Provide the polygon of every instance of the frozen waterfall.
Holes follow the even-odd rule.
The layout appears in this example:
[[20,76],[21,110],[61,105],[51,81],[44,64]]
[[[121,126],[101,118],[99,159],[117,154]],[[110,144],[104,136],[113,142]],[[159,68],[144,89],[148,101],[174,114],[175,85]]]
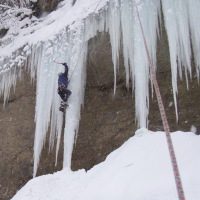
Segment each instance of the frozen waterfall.
[[[63,114],[58,111],[60,102],[60,98],[57,94],[57,73],[65,69],[61,66],[57,65],[53,62],[54,58],[60,62],[67,62],[69,66],[69,74],[70,80],[69,89],[73,92],[69,99],[69,107],[67,110],[65,118],[64,141],[64,158],[63,167],[71,167],[71,156],[74,142],[77,136],[79,124],[81,107],[84,99],[84,89],[86,81],[86,60],[87,56],[88,40],[96,35],[97,31],[109,31],[112,50],[112,57],[114,68],[114,94],[116,89],[116,74],[118,70],[118,65],[120,42],[123,41],[123,47],[124,63],[126,74],[126,84],[129,88],[129,76],[132,80],[132,87],[135,93],[135,110],[138,127],[147,127],[149,108],[149,81],[151,78],[149,71],[148,61],[134,3],[132,0],[116,0],[114,1],[102,0],[94,14],[94,10],[100,1],[84,4],[84,0],[80,0],[80,13],[79,18],[70,24],[64,25],[61,31],[50,38],[32,45],[24,45],[20,55],[16,54],[12,63],[21,62],[22,64],[18,66],[14,65],[9,61],[0,68],[0,94],[4,93],[4,100],[8,99],[10,87],[16,84],[17,77],[20,76],[20,66],[26,62],[33,79],[37,73],[37,97],[35,117],[36,125],[34,151],[34,177],[36,174],[42,148],[46,138],[46,134],[50,125],[50,151],[53,147],[54,139],[57,138],[56,156],[58,154],[63,120]],[[175,1],[171,0],[138,0],[137,2],[142,23],[144,30],[151,59],[155,70],[156,70],[156,52],[157,38],[161,21],[161,6],[163,11],[165,27],[168,35],[173,89],[176,113],[178,119],[177,103],[176,96],[178,91],[177,82],[178,73],[181,77],[184,71],[188,87],[188,73],[191,77],[191,38],[195,61],[197,74],[199,79],[200,59],[200,21],[199,23],[200,14],[199,10],[200,4],[199,0],[179,0]],[[91,6],[90,13],[85,14],[88,7],[86,6]],[[5,59],[0,59],[0,63],[5,63]],[[25,58],[29,55],[28,59]]]

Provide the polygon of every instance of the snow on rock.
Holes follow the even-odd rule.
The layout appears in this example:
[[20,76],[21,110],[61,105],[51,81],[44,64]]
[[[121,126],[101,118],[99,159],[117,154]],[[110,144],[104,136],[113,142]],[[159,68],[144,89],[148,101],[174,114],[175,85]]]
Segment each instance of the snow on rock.
[[[109,200],[113,199],[118,200],[130,200],[134,199],[141,200],[147,199],[156,200],[178,200],[175,182],[171,165],[165,134],[164,132],[155,132],[149,131],[143,128],[136,131],[136,134],[126,142],[119,148],[108,155],[105,161],[95,166],[86,173],[84,169],[73,172],[68,167],[59,172],[38,177],[31,180],[11,199],[14,200],[40,200],[38,199],[47,200],[69,200]],[[171,134],[173,141],[186,198],[190,200],[197,200],[200,195],[200,175],[199,171],[200,165],[200,137],[191,132],[184,132],[178,131]]]

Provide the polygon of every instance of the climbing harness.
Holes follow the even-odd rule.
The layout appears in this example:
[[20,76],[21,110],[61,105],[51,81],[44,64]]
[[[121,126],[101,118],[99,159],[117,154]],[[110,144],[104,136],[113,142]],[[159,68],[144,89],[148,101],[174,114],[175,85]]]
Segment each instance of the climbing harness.
[[172,165],[175,179],[179,200],[185,200],[185,197],[181,181],[180,173],[179,172],[178,165],[176,159],[172,141],[171,139],[169,126],[168,123],[164,107],[161,96],[157,81],[155,73],[153,67],[150,57],[146,41],[142,25],[138,10],[138,8],[135,0],[134,1],[141,29],[144,42],[147,55],[149,63],[151,73],[153,82],[155,89],[158,102],[163,125],[167,141],[169,151]]
[[[69,81],[70,81],[77,67],[78,62],[83,48],[84,44],[84,41],[83,43],[78,57],[77,62],[73,71],[69,79]],[[93,12],[94,13],[101,2],[103,0],[100,0]],[[89,29],[91,24],[90,22],[88,29]]]

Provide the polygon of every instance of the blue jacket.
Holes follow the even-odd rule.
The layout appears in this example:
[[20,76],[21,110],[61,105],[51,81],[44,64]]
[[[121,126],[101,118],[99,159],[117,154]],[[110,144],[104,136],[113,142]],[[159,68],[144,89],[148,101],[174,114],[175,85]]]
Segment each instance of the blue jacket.
[[62,72],[60,76],[59,74],[58,83],[58,85],[62,85],[62,84],[66,86],[67,88],[68,82],[68,67],[66,63],[62,63],[65,67],[65,71],[63,74]]

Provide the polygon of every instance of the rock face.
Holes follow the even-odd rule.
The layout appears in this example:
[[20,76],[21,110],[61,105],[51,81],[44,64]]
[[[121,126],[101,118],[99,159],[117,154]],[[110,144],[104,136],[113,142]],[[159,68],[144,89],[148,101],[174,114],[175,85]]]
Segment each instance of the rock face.
[[38,3],[40,10],[47,11],[51,11],[55,9],[60,0],[38,0]]
[[[73,152],[72,163],[72,169],[75,170],[82,168],[88,169],[104,160],[109,153],[117,148],[133,135],[137,127],[135,123],[135,109],[134,94],[131,87],[127,90],[125,83],[125,74],[122,55],[120,53],[119,69],[117,77],[117,87],[115,96],[114,94],[114,81],[113,68],[109,35],[106,33],[99,33],[97,36],[89,41],[89,47],[87,63],[87,83],[85,91],[85,103],[81,113],[81,118],[79,132],[77,142]],[[33,166],[33,149],[35,126],[34,120],[35,104],[35,97],[36,93],[35,84],[30,84],[30,77],[25,73],[21,81],[18,81],[16,88],[15,93],[11,92],[10,98],[4,110],[2,97],[0,100],[0,194],[0,200],[5,199],[10,199],[28,180],[32,178]],[[192,125],[197,126],[197,134],[200,127],[200,108],[198,104],[198,99],[200,99],[200,94],[197,80],[194,77],[190,83],[190,90],[187,90],[185,81],[178,80],[179,92],[178,101],[179,121],[177,124],[173,105],[171,106],[173,99],[171,80],[171,75],[168,46],[166,34],[163,30],[161,40],[158,41],[157,66],[157,77],[170,127],[172,131],[180,130],[189,131]],[[52,173],[62,169],[62,153],[63,148],[61,144],[58,161],[58,165],[55,168],[55,150],[48,155],[48,143],[42,152],[41,159],[37,175]],[[150,97],[150,103],[149,130],[163,130],[155,94],[153,94],[153,99]]]
[[[36,89],[35,84],[30,84],[30,76],[26,73],[22,78],[22,80],[17,82],[15,93],[12,91],[8,102],[6,105],[5,109],[3,109],[3,98],[0,98],[0,200],[6,200],[11,198],[20,188],[26,184],[26,182],[32,178],[33,170],[33,147],[34,143],[35,123],[34,124],[35,107]],[[41,153],[42,161],[39,167],[38,171],[38,175],[49,173],[62,169],[62,151],[60,151],[59,159],[60,161],[57,167],[55,167],[55,151],[48,155],[48,147]]]
[[28,80],[26,76],[23,81],[18,81],[16,89],[16,93],[11,92],[10,98],[4,110],[3,108],[3,102],[1,97],[0,106],[0,164],[0,183],[1,187],[0,194],[0,199],[7,199],[13,195],[20,186],[24,184],[27,180],[31,178],[33,157],[32,152],[33,147],[34,129],[33,117],[34,117],[35,91],[33,86],[24,84]]
[[52,11],[55,10],[58,4],[61,0],[38,0],[35,2],[31,2],[31,7],[34,12],[33,12],[35,16],[39,17],[43,17],[45,16]]

